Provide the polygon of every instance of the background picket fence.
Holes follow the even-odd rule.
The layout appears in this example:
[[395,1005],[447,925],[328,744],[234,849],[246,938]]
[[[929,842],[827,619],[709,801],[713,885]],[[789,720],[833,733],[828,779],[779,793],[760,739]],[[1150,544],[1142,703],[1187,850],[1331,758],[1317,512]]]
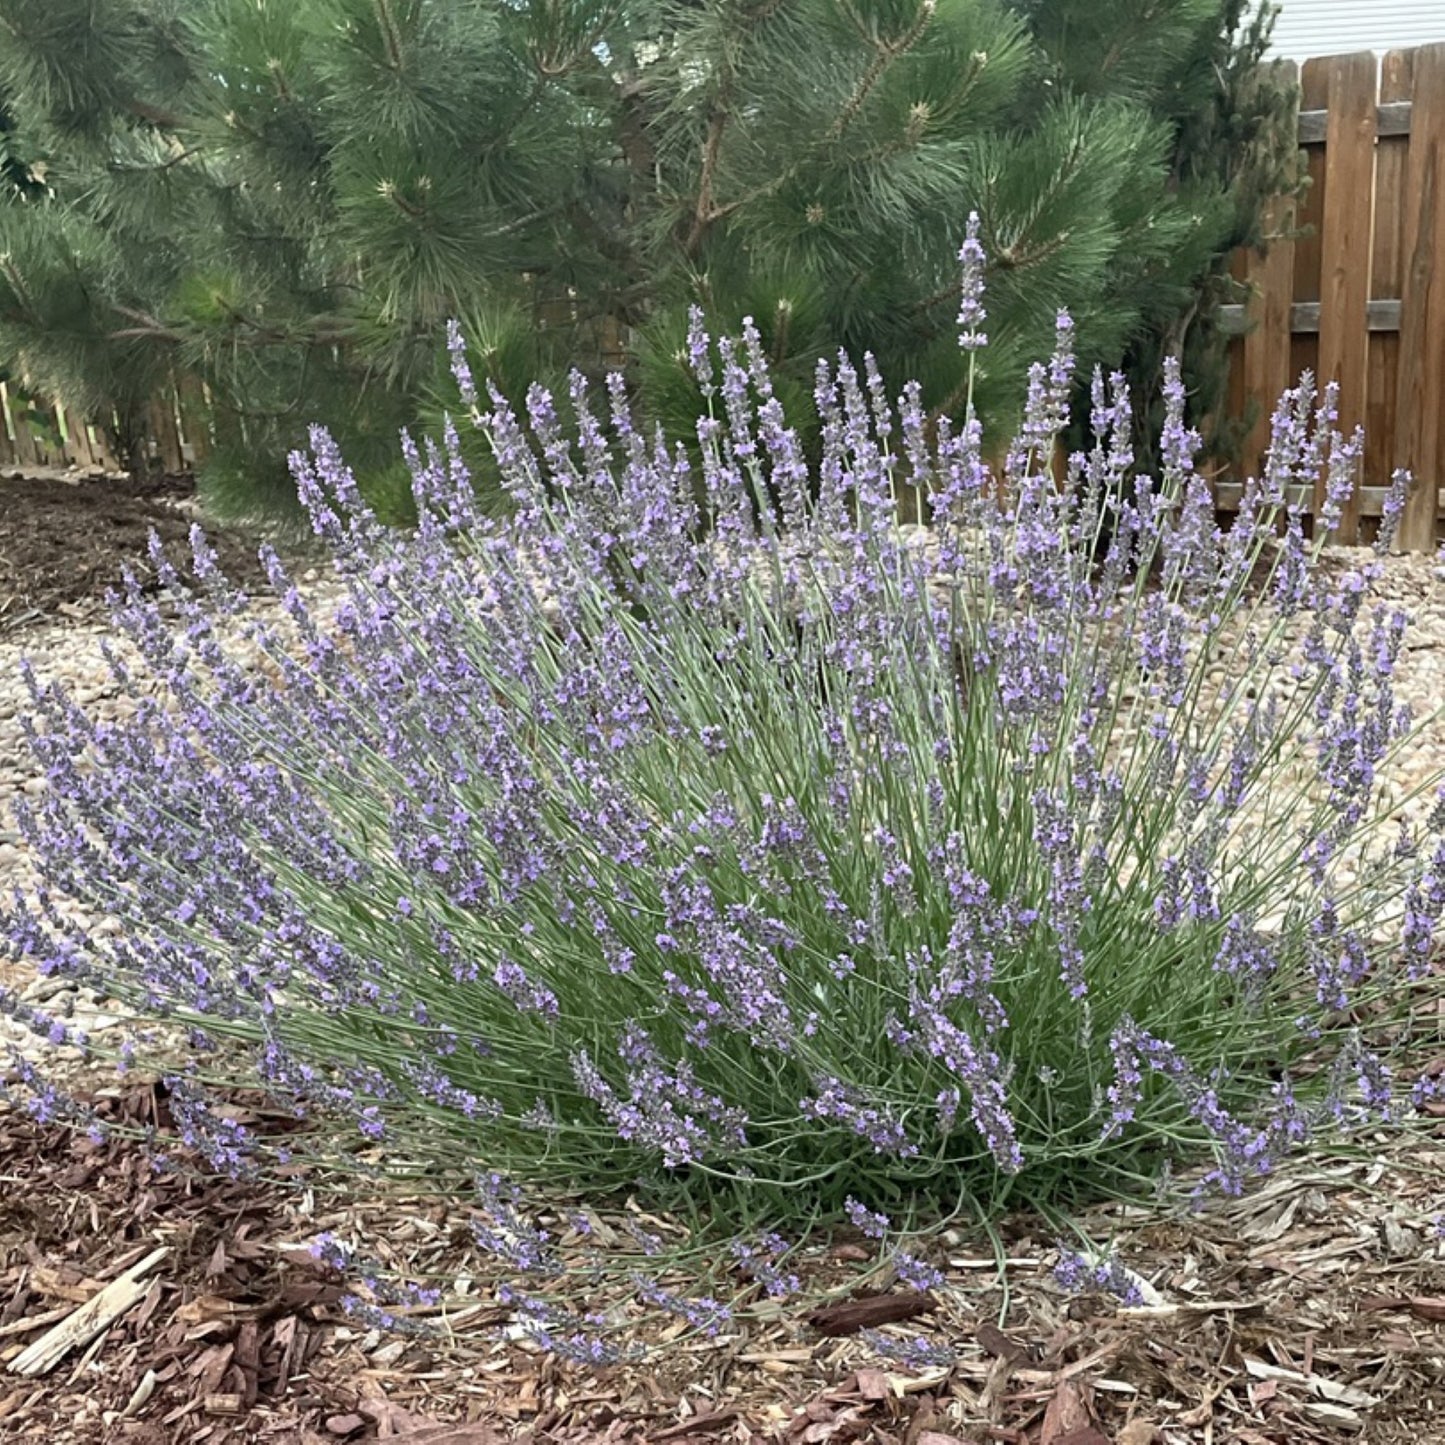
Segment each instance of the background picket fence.
[[[123,470],[125,463],[117,454],[113,419],[83,419],[59,403],[38,401],[0,382],[0,467],[64,467],[97,468],[110,472]],[[145,444],[152,465],[165,473],[178,474],[190,469],[205,457],[211,445],[204,391],[193,378],[153,399],[148,408]]]

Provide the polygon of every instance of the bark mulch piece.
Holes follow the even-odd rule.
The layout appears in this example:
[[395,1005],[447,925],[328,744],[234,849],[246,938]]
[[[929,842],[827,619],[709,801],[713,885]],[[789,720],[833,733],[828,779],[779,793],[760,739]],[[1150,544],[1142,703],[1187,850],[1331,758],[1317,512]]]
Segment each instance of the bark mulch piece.
[[[147,558],[148,532],[154,527],[178,566],[188,558],[191,517],[175,503],[187,501],[194,493],[193,479],[179,475],[141,479],[119,476],[96,477],[55,473],[44,474],[6,473],[0,476],[0,637],[57,619],[86,620],[103,618],[105,592],[119,588],[122,563],[129,562],[144,585],[152,574]],[[206,527],[226,574],[246,586],[264,577],[256,556],[256,542],[242,531]]]

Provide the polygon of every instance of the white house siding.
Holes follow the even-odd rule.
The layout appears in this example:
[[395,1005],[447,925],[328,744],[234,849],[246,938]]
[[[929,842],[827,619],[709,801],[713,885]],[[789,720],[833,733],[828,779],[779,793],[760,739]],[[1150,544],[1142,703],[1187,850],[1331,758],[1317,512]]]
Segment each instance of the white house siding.
[[1282,0],[1274,28],[1273,53],[1283,57],[1298,60],[1370,49],[1383,51],[1445,41],[1445,0]]

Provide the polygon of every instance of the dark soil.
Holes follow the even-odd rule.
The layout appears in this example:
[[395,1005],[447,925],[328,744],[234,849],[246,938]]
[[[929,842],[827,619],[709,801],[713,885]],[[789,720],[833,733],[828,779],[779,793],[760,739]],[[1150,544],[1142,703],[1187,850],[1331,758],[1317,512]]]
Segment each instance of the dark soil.
[[[144,586],[154,581],[147,557],[148,536],[153,528],[177,564],[189,559],[192,516],[178,505],[195,494],[191,477],[67,479],[51,474],[0,477],[0,636],[50,621],[103,619],[106,591],[120,587],[122,565],[128,561]],[[225,572],[243,586],[262,575],[256,555],[257,539],[242,530],[206,528]]]

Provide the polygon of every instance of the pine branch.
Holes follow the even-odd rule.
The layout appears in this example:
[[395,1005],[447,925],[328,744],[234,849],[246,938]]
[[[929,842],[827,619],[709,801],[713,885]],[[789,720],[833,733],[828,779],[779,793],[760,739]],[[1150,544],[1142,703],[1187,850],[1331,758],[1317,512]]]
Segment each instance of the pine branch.
[[380,32],[386,49],[388,67],[395,73],[402,71],[404,58],[399,30],[391,13],[389,0],[373,0],[373,6],[377,19]]
[[685,254],[690,258],[696,255],[706,228],[728,212],[714,209],[712,200],[714,179],[721,151],[722,139],[730,117],[725,103],[729,96],[731,79],[720,86],[714,106],[709,117],[695,207],[690,230],[684,243]]
[[[720,211],[713,206],[713,189],[725,132],[732,117],[730,103],[737,74],[735,65],[727,65],[721,75],[709,111],[697,196],[690,229],[683,244],[684,254],[690,259],[696,256],[707,228],[736,207],[730,206]],[[778,11],[787,0],[763,0],[762,4],[743,12],[744,29],[738,43],[739,51],[754,30]]]
[[909,28],[894,42],[885,41],[863,27],[861,19],[848,0],[839,0],[841,7],[876,53],[871,63],[825,137],[830,142],[839,139],[859,113],[871,93],[888,69],[917,44],[936,10],[937,0],[921,0],[918,13]]
[[608,27],[620,16],[620,5],[614,4],[600,9],[594,22],[585,35],[573,43],[569,50],[558,60],[544,61],[539,54],[536,58],[537,67],[543,76],[555,79],[566,75],[588,59],[593,59],[596,46],[605,38]]
[[107,162],[106,169],[110,175],[121,177],[128,175],[151,175],[166,171],[198,155],[205,153],[207,147],[200,143],[179,148],[167,159],[147,165],[134,165],[113,161]]
[[182,343],[185,338],[148,313],[112,302],[112,310],[138,324],[130,328],[114,330],[107,333],[108,339],[119,340],[145,338],[177,344]]
[[126,106],[130,113],[161,129],[174,130],[181,129],[184,123],[181,117],[143,100],[131,99]]
[[908,310],[911,315],[923,314],[946,302],[950,302],[960,296],[962,289],[962,280],[958,279],[913,303]]
[[[861,21],[845,0],[844,7],[877,54],[842,110],[821,139],[773,177],[724,205],[711,205],[711,172],[716,166],[722,131],[709,135],[709,145],[705,153],[700,192],[687,254],[694,256],[702,230],[779,189],[815,163],[819,149],[840,139],[886,71],[917,44],[936,10],[937,0],[921,0],[919,10],[908,30],[893,41],[885,41],[861,29]],[[913,148],[921,137],[921,122],[913,118],[903,139],[876,145],[858,159],[863,163],[876,163]],[[710,205],[704,214],[704,200]]]
[[[741,196],[713,210],[710,219],[714,221],[723,219],[756,201],[772,193],[814,165],[821,145],[815,145],[777,175]],[[911,126],[902,138],[884,141],[852,159],[853,164],[867,166],[889,161],[915,148],[918,143],[918,133]]]
[[[306,325],[285,329],[265,325],[218,297],[215,303],[234,324],[250,333],[248,340],[233,333],[229,340],[231,344],[261,346],[284,345],[333,345],[353,339],[354,328],[347,322],[328,323],[315,317]],[[184,344],[193,339],[147,312],[112,302],[112,310],[137,324],[106,333],[110,339],[147,338],[174,344]]]

